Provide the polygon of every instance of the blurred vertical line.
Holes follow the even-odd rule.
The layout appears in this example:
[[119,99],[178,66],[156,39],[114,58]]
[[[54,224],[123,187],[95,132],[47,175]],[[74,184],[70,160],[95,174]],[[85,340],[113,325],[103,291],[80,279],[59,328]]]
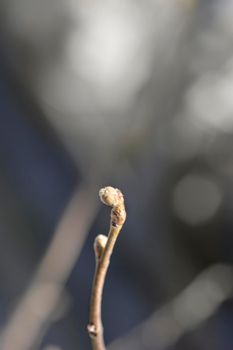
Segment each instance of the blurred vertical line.
[[8,323],[0,336],[1,350],[28,350],[33,348],[37,344],[45,330],[49,325],[49,320],[62,294],[63,287],[80,253],[86,237],[96,215],[98,204],[96,200],[96,188],[93,184],[79,187],[72,198],[59,222],[53,238],[39,266],[34,279],[10,318]]

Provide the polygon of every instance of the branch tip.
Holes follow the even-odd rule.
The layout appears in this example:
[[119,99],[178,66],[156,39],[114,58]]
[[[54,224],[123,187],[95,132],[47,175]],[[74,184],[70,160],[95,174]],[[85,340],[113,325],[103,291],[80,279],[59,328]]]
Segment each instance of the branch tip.
[[108,186],[104,188],[103,188],[99,191],[99,195],[102,202],[107,205],[113,207],[120,205],[123,205],[124,201],[124,198],[122,193],[119,189],[111,187],[112,186]]
[[122,226],[124,223],[126,219],[126,214],[124,202],[124,197],[122,193],[119,189],[111,187],[112,186],[108,186],[104,188],[102,188],[99,192],[100,200],[105,204],[112,207],[111,216],[111,225],[114,227]]
[[100,200],[105,204],[112,207],[111,213],[110,228],[108,236],[102,235],[98,235],[95,239],[94,244],[94,248],[96,259],[96,269],[93,281],[90,305],[90,311],[89,322],[87,329],[92,342],[92,346],[93,350],[106,350],[103,334],[103,327],[101,317],[101,307],[104,283],[110,260],[117,238],[121,230],[126,218],[126,214],[123,194],[119,189],[108,186],[99,191]]

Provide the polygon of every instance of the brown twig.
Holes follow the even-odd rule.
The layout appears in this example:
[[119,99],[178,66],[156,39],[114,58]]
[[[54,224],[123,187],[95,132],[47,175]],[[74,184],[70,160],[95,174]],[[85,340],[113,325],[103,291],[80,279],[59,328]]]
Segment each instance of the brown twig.
[[103,328],[101,316],[101,309],[103,289],[106,275],[115,243],[124,223],[126,218],[126,214],[124,202],[124,198],[120,190],[119,190],[109,186],[99,191],[101,201],[105,204],[112,207],[111,213],[110,228],[108,237],[101,235],[97,236],[95,240],[94,247],[96,259],[96,269],[93,281],[91,298],[89,323],[87,329],[92,342],[93,350],[105,350],[106,348],[103,335]]

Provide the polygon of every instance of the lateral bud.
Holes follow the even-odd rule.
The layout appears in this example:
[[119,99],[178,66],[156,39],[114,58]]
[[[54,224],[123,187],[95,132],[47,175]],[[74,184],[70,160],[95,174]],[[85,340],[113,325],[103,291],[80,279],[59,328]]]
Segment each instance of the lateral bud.
[[99,235],[95,238],[94,244],[94,248],[96,259],[98,259],[98,261],[101,257],[106,245],[108,237],[104,235],[101,234]]

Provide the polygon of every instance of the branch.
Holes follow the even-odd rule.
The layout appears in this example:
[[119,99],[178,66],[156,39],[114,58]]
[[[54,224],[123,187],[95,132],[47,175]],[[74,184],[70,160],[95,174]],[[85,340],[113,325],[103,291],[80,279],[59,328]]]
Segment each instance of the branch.
[[107,205],[112,207],[111,213],[110,228],[108,236],[100,235],[96,237],[94,245],[96,261],[96,269],[93,281],[90,305],[90,310],[89,323],[87,329],[92,342],[92,346],[93,350],[105,350],[106,348],[103,335],[103,328],[101,316],[101,309],[103,289],[107,271],[110,262],[110,258],[114,248],[115,243],[124,223],[126,218],[126,214],[123,195],[120,190],[119,190],[109,186],[100,190],[99,195],[102,202]]

